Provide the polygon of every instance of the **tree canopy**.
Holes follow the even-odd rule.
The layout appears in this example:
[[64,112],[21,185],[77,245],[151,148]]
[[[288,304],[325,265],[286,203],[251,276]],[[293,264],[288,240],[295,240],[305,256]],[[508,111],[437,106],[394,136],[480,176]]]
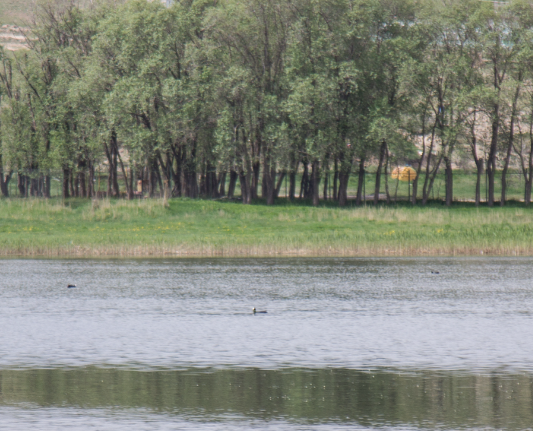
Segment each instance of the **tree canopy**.
[[316,206],[321,196],[346,205],[349,175],[358,175],[357,204],[364,199],[362,178],[370,165],[375,176],[374,203],[379,203],[383,180],[398,165],[409,164],[415,169],[412,202],[427,202],[439,169],[445,172],[447,205],[453,202],[453,172],[457,158],[466,158],[477,173],[476,204],[480,203],[480,180],[484,171],[488,180],[488,205],[495,205],[495,170],[501,170],[501,205],[505,204],[506,172],[514,165],[525,179],[524,202],[530,203],[533,175],[533,2],[514,0],[504,4],[471,0],[282,0],[175,0],[169,8],[159,2],[102,0],[81,5],[74,0],[45,1],[38,3],[26,41],[28,49],[15,52],[0,50],[0,191],[7,197],[12,176],[16,172],[21,196],[50,196],[50,177],[60,172],[63,196],[94,196],[95,170],[107,170],[107,196],[134,198],[139,180],[146,195],[232,197],[239,182],[244,204],[260,196],[272,205],[284,179],[289,181],[289,198],[310,198]]

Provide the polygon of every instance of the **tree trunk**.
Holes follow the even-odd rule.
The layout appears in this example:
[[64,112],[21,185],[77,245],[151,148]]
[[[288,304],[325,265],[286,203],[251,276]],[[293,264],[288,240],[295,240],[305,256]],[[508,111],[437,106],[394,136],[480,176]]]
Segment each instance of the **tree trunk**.
[[476,166],[476,182],[475,201],[475,205],[477,208],[480,204],[481,195],[480,194],[481,179],[483,171],[483,160],[481,159],[476,158],[475,162]]
[[273,163],[270,168],[269,179],[268,177],[267,188],[267,205],[273,205],[275,201],[276,191],[276,186],[275,182],[276,178],[276,167],[275,163]]
[[109,167],[108,171],[107,194],[108,197],[114,196],[117,197],[119,196],[119,192],[117,176],[117,170],[118,164],[117,160],[118,156],[118,146],[116,134],[113,130],[111,134],[109,145],[105,142],[103,143]]
[[95,174],[94,169],[92,162],[89,162],[89,177],[87,195],[88,198],[91,198],[95,196],[94,189],[94,178]]
[[267,200],[268,190],[267,192],[268,187],[267,183],[268,179],[268,175],[265,170],[264,165],[263,167],[263,173],[261,183],[261,196],[262,198]]
[[296,160],[295,165],[291,166],[291,171],[289,175],[289,183],[288,198],[291,202],[295,199],[296,181],[296,175],[299,165],[299,160]]
[[19,191],[20,197],[24,198],[25,196],[25,176],[19,173],[17,176],[17,186]]
[[[169,199],[172,193],[171,189],[173,174],[174,174],[172,164],[173,166],[173,159],[172,155],[170,151],[165,151],[165,159],[164,161],[160,151],[158,149],[155,153],[163,174],[162,189],[164,198]],[[119,159],[121,166],[126,185],[127,194],[129,199],[130,191],[131,188],[131,199],[133,199],[133,182],[129,184],[129,179],[131,179],[131,169],[130,172],[130,177],[127,176],[127,171],[125,170],[119,152]]]
[[73,170],[71,169],[70,168],[69,173],[68,182],[70,190],[70,195],[71,197],[75,197],[76,196],[75,191],[73,177]]
[[480,159],[477,154],[477,140],[475,128],[476,122],[476,110],[473,113],[473,120],[471,124],[471,138],[472,136],[471,149],[472,154],[476,167],[476,180],[475,201],[475,205],[477,208],[480,204],[481,196],[480,194],[481,178],[483,170],[483,160]]
[[230,172],[230,176],[228,188],[228,199],[233,199],[234,197],[234,193],[238,176],[237,172],[233,169],[231,169]]
[[[134,196],[133,189],[133,182],[128,180],[128,176],[123,162],[121,157],[118,153],[118,157],[120,164],[126,187],[127,195],[128,200],[133,200]],[[130,179],[132,180],[132,173],[130,168]]]
[[343,207],[347,205],[348,199],[347,194],[347,190],[349,179],[350,173],[348,172],[339,172],[339,206]]
[[116,138],[116,136],[115,135],[113,139],[114,143],[113,168],[113,177],[112,175],[113,183],[112,182],[113,190],[113,196],[116,198],[120,197],[120,192],[118,182],[118,165],[117,161],[118,151],[118,146]]
[[171,194],[173,197],[177,197],[181,196],[181,189],[182,191],[181,182],[181,166],[180,161],[176,158],[175,157],[176,163],[176,169],[172,168],[171,168],[174,185],[173,186]]
[[339,176],[338,165],[338,160],[339,159],[335,158],[334,167],[333,190],[333,199],[338,201],[339,198],[338,193],[338,186],[337,188]]
[[339,178],[339,206],[346,206],[348,200],[347,191],[350,173],[352,168],[352,164],[351,160],[346,162],[345,154],[341,152],[339,160],[340,161]]
[[328,198],[329,176],[329,174],[328,172],[324,172],[324,179],[323,194],[323,198],[326,202]]
[[181,185],[181,196],[185,197],[194,198],[198,198],[198,187],[196,171],[196,140],[194,137],[191,141],[189,145],[181,147],[180,159],[179,163],[181,164],[181,177],[180,181]]
[[412,190],[411,203],[412,205],[416,205],[417,201],[416,195],[417,197],[418,181],[418,174],[415,179],[412,182]]
[[501,197],[500,206],[504,207],[506,200],[506,192],[507,184],[506,177],[510,161],[511,147],[508,147],[508,151],[506,157],[504,165],[502,172],[501,185],[502,188],[501,193]]
[[251,184],[250,191],[251,193],[250,198],[250,204],[252,199],[257,199],[258,197],[258,190],[260,171],[260,163],[261,162],[257,161],[252,164],[252,166],[253,174],[251,180]]
[[424,195],[422,198],[422,203],[424,206],[427,202],[432,189],[433,189],[433,185],[435,182],[435,178],[436,178],[439,171],[439,168],[443,158],[443,157],[442,153],[436,165],[431,172],[426,174],[429,179],[428,184],[427,190],[424,190]]
[[148,195],[151,199],[152,198],[154,197],[155,189],[155,176],[152,169],[153,163],[151,160],[148,160],[145,167],[148,184]]
[[533,175],[529,174],[529,176],[525,183],[525,192],[524,196],[525,206],[529,206],[529,205],[531,201],[531,196],[533,179]]
[[422,152],[419,159],[418,165],[416,171],[416,176],[412,183],[412,192],[413,190],[412,198],[411,202],[413,206],[417,204],[417,199],[418,187],[421,171],[422,171],[423,161],[426,154],[426,117],[428,106],[427,104],[422,115]]
[[508,169],[510,162],[511,152],[513,147],[514,141],[514,125],[516,120],[517,108],[517,104],[520,92],[521,82],[522,78],[522,74],[520,70],[518,77],[518,83],[513,100],[511,114],[510,126],[509,135],[509,139],[505,161],[504,166],[502,173],[501,184],[502,189],[501,192],[501,198],[500,205],[504,207],[506,200],[506,190],[507,186],[506,177]]
[[[135,176],[134,165],[130,165],[130,171],[129,184],[129,188],[131,191],[131,198],[132,200],[135,196],[134,192],[135,190],[135,186],[136,182],[134,182]],[[128,197],[129,199],[129,194]]]
[[37,180],[34,178],[30,178],[29,182],[30,192],[30,196],[32,197],[36,197],[38,196],[37,191],[38,187]]
[[248,188],[246,180],[246,176],[244,173],[244,171],[240,170],[239,173],[239,177],[241,193],[241,196],[243,204],[247,204],[248,202]]
[[312,163],[312,200],[313,206],[318,206],[319,204],[319,184],[320,180],[319,167],[319,161],[315,159]]
[[283,182],[283,181],[286,176],[286,171],[282,171],[284,172],[280,172],[278,178],[277,183],[275,189],[275,198],[278,198]]
[[9,197],[8,185],[12,174],[11,172],[8,174],[4,176],[4,174],[2,156],[0,152],[0,191],[3,197]]
[[488,157],[490,158],[487,160],[486,173],[488,184],[488,196],[487,205],[491,208],[494,204],[495,181],[495,158]]
[[533,111],[532,109],[530,124],[530,149],[529,154],[527,174],[525,184],[525,194],[524,196],[525,206],[529,206],[531,199],[532,188],[533,180]]
[[441,163],[443,156],[442,151],[437,162],[433,168],[431,168],[431,164],[432,156],[435,140],[436,124],[434,124],[432,128],[431,141],[428,151],[428,153],[425,171],[425,177],[423,189],[422,194],[422,204],[426,205],[430,194],[433,187],[434,181]]
[[17,186],[19,190],[19,193],[21,197],[25,197],[25,176],[19,173],[17,176]]
[[366,196],[363,196],[363,191],[365,179],[365,157],[363,156],[360,161],[359,165],[358,176],[358,185],[356,199],[356,205],[361,205],[363,201],[363,197],[364,198],[366,203]]
[[489,155],[487,163],[488,191],[488,206],[491,207],[494,205],[495,183],[496,160],[497,146],[498,142],[499,124],[499,105],[497,102],[494,106],[493,120],[491,130],[492,128],[492,134]]
[[289,175],[289,194],[288,198],[290,201],[294,201],[295,197],[296,181],[296,173],[295,171],[291,171]]
[[189,197],[194,198],[198,198],[198,181],[197,174],[195,170],[191,170],[188,174],[187,181],[187,188]]
[[378,206],[379,200],[380,187],[381,171],[382,167],[384,158],[385,157],[386,143],[383,139],[380,149],[378,167],[377,166],[375,185],[373,204]]
[[112,179],[113,171],[110,163],[109,165],[107,181],[107,197],[111,197],[112,193],[112,185],[113,181]]
[[309,187],[308,182],[309,182],[308,177],[308,166],[307,162],[304,162],[304,171],[302,176],[301,183],[299,198],[306,198],[308,194]]
[[390,204],[391,200],[389,189],[389,180],[388,169],[390,161],[389,153],[388,148],[386,148],[385,155],[384,169],[385,183],[385,188],[386,200],[387,204]]
[[426,180],[424,186],[423,195],[423,199],[422,204],[425,205],[428,200],[439,168],[443,158],[442,152],[434,168],[430,172],[429,167],[426,171]]
[[11,180],[12,172],[10,172],[4,176],[3,171],[0,167],[0,190],[2,194],[2,196],[7,197],[5,198],[9,197],[9,188],[8,188],[10,180]]
[[153,164],[153,170],[157,183],[159,186],[160,195],[162,195],[164,191],[163,183],[159,167],[159,165],[156,159],[154,159]]
[[174,185],[171,193],[173,197],[177,197],[182,195],[182,188],[181,181],[182,177],[181,173],[182,169],[182,151],[181,146],[177,145],[172,145],[171,148],[174,158],[176,169],[173,168],[174,162],[171,163],[170,168],[174,183]]
[[80,186],[79,177],[79,173],[74,176],[73,174],[73,179],[74,187],[73,185],[74,191],[74,196],[76,197],[80,197]]
[[252,196],[250,184],[250,180],[252,176],[252,172],[247,172],[249,173],[245,174],[243,169],[241,169],[240,173],[239,171],[239,176],[241,188],[241,193],[243,201],[243,204],[251,204],[252,200]]
[[185,197],[194,198],[198,198],[198,185],[196,171],[195,150],[195,146],[191,149],[191,153],[188,158],[184,155],[184,162],[182,172],[182,178],[180,182],[182,186],[181,195]]
[[203,170],[200,174],[199,192],[200,196],[204,196],[204,197],[208,196],[207,180],[206,176],[205,165],[203,169]]
[[70,169],[68,168],[63,168],[63,174],[62,191],[62,195],[63,199],[66,199],[70,197],[69,190],[69,183]]
[[212,194],[212,198],[218,198],[219,196],[219,188],[218,190],[219,183],[219,179],[217,175],[216,169],[213,165],[212,167],[212,171],[210,172],[211,186]]
[[451,160],[447,157],[444,158],[445,164],[445,185],[446,197],[445,201],[447,206],[450,207],[453,201],[453,174]]
[[45,175],[44,177],[44,181],[43,196],[46,198],[50,198],[51,196],[50,192],[51,184],[51,180],[50,175]]
[[[397,201],[397,194],[399,186],[399,178],[400,177],[396,178],[395,183],[394,198],[394,202],[396,205]],[[396,167],[397,168],[399,168],[398,164]]]
[[117,137],[115,131],[112,131],[111,133],[109,145],[105,142],[103,143],[105,151],[109,166],[108,184],[107,191],[108,197],[112,196],[119,197],[118,174],[117,176],[118,162],[117,160],[118,156],[118,144]]
[[225,192],[226,174],[227,176],[226,172],[219,172],[219,175],[217,180],[217,184],[219,197],[223,197],[225,196]]
[[78,179],[80,186],[80,196],[84,198],[88,197],[87,196],[86,181],[85,173],[82,169],[82,171],[80,171],[78,175]]
[[210,164],[212,163],[206,162],[205,187],[205,194],[210,198],[217,198],[218,196],[216,171],[215,167]]
[[200,182],[198,187],[199,189],[199,195],[204,197],[207,196],[207,190],[205,178],[205,171],[201,172],[200,173]]
[[265,156],[263,162],[263,195],[266,199],[266,205],[274,205],[275,189],[275,167],[271,165],[270,157],[266,156],[264,151]]

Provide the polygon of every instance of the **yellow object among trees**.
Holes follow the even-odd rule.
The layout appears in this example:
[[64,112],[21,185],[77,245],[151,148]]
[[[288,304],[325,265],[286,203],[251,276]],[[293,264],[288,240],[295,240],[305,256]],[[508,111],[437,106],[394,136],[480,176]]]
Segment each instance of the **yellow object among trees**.
[[402,167],[396,168],[392,171],[391,177],[394,179],[398,179],[401,181],[411,181],[415,179],[416,179],[417,175],[416,171],[412,168],[407,166],[406,167]]

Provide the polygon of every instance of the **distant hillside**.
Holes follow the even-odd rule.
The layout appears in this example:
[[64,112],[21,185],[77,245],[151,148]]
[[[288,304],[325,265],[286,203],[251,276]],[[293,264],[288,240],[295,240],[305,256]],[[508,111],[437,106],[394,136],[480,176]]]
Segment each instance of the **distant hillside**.
[[[24,25],[29,21],[31,14],[32,6],[35,0],[0,0],[0,26],[5,24],[12,25]],[[148,0],[151,1],[160,1],[168,6],[174,1],[172,0]],[[78,0],[78,4],[85,5],[91,0]],[[120,2],[124,0],[117,0]]]
[[[24,39],[23,32],[26,30],[25,27],[31,19],[32,9],[35,0],[0,0],[0,45],[9,50],[17,50],[24,47]],[[171,4],[173,0],[148,0],[151,1],[160,1],[167,6]],[[82,7],[92,0],[78,0],[77,3]],[[115,0],[115,2],[119,3],[125,0]]]
[[0,45],[9,50],[17,50],[23,48],[24,37],[18,26],[23,26],[29,21],[31,13],[33,0],[0,0]]
[[33,0],[0,0],[0,25],[7,24],[15,24],[22,25],[26,23],[29,19]]
[[[25,47],[24,40],[24,33],[27,33],[28,29],[26,26],[30,21],[32,14],[32,10],[35,0],[0,0],[0,45],[9,50],[17,50]],[[78,0],[78,4],[83,6],[86,2],[92,0]]]
[[28,28],[20,27],[16,25],[11,25],[5,24],[0,27],[0,46],[2,46],[8,50],[13,51],[25,48],[25,35],[28,31]]

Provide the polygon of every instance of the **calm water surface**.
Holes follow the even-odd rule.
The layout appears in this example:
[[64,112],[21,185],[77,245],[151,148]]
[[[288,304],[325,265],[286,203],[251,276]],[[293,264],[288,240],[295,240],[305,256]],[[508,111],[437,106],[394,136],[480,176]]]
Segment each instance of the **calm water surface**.
[[[533,259],[421,259],[294,259],[88,260],[0,260],[0,429],[186,429],[357,429],[380,428],[409,429],[532,429],[533,423]],[[269,310],[267,314],[251,314],[252,307]],[[68,290],[67,283],[75,283],[79,287]]]

